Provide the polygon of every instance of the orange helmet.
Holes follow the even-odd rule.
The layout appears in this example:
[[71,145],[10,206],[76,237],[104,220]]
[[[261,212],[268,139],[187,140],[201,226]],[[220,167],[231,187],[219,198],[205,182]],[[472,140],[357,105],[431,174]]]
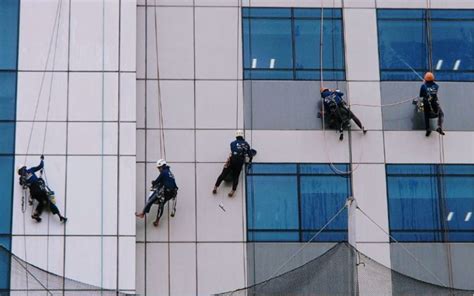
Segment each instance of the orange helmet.
[[322,93],[327,90],[329,90],[329,89],[325,87],[321,87],[320,90],[321,94]]
[[426,74],[424,76],[424,80],[430,82],[430,81],[434,81],[435,79],[434,74],[431,72],[426,72]]

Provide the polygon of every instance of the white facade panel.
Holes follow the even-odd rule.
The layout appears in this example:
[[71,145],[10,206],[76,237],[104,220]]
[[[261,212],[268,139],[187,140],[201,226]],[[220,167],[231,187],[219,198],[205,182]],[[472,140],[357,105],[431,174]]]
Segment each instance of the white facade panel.
[[236,8],[197,7],[195,12],[196,56],[196,77],[199,79],[237,79],[237,72],[242,60],[239,54],[238,48],[241,38],[238,16],[238,12]]
[[384,132],[386,163],[440,163],[440,154],[439,137],[437,133],[434,131],[430,137],[425,137],[425,131],[410,131],[406,132],[398,131],[391,132]]
[[[17,78],[18,82],[17,91],[17,120],[22,121],[32,121],[35,117],[35,109],[37,109],[36,114],[36,120],[44,121],[47,119],[53,121],[65,121],[67,116],[67,74],[59,72],[51,73],[46,73],[44,80],[43,88],[40,88],[43,72],[19,72]],[[52,87],[50,93],[51,79],[53,79]],[[49,103],[49,114],[48,111],[48,101]]]
[[209,295],[221,292],[229,291],[245,286],[245,281],[244,266],[245,262],[244,245],[241,243],[200,243],[197,247],[197,251],[198,257],[197,262],[198,284],[198,295]]
[[[147,10],[147,53],[146,57],[147,69],[147,77],[157,79],[156,49],[155,36],[158,36],[158,47],[160,78],[173,79],[190,79],[194,78],[193,26],[193,9],[189,7],[149,7]],[[156,9],[157,30],[157,34],[155,28],[155,11]]]
[[[380,107],[381,103],[380,83],[376,82],[363,81],[355,82],[348,82],[348,89],[347,100],[351,107],[351,111],[360,119],[365,128],[371,130],[371,129],[382,130],[382,115]],[[354,124],[352,124],[352,128],[359,128]]]
[[84,70],[88,71],[93,70],[99,71],[103,69],[110,71],[118,71],[119,47],[119,2],[114,0],[96,1],[71,0],[70,41],[70,64],[69,66],[71,70]]
[[346,53],[346,73],[348,81],[355,80],[379,80],[378,46],[377,39],[377,26],[376,11],[373,9],[344,9],[343,19],[344,23],[344,37]]
[[196,244],[192,243],[179,243],[175,244],[170,244],[170,295],[196,295],[196,281],[197,277],[196,272]]
[[230,129],[237,128],[237,103],[238,105],[237,88],[242,85],[237,85],[237,82],[233,81],[198,81],[196,84],[196,128],[214,128],[219,129],[228,128]]
[[69,1],[46,1],[24,0],[21,1],[20,14],[19,53],[19,61],[18,68],[21,70],[52,70],[54,65],[54,70],[66,70],[68,63],[68,42],[69,26],[68,22],[69,14]]

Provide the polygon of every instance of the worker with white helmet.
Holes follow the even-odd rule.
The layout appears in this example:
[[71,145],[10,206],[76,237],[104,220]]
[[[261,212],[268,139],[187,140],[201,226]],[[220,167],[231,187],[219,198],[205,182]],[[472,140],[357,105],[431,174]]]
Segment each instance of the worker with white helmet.
[[169,167],[164,159],[158,160],[156,165],[160,173],[158,177],[152,182],[152,186],[153,194],[149,198],[142,212],[140,213],[135,213],[136,216],[140,218],[144,218],[145,214],[149,213],[150,209],[153,204],[158,202],[159,207],[156,220],[155,219],[154,226],[158,226],[159,221],[163,213],[163,209],[166,202],[172,199],[176,199],[178,188],[176,184],[175,178]]
[[241,130],[236,130],[236,140],[230,143],[231,154],[225,165],[223,170],[216,181],[215,186],[212,192],[216,194],[218,188],[223,180],[230,174],[232,174],[232,189],[227,196],[232,197],[236,190],[238,183],[241,170],[245,162],[246,157],[252,158],[253,156],[249,144],[245,141],[244,136],[244,132]]

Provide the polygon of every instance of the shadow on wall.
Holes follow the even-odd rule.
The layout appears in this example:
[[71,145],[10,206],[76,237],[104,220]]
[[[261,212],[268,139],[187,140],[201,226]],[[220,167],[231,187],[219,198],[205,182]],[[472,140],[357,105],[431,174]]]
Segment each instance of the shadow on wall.
[[[440,103],[445,115],[444,130],[467,131],[474,131],[474,122],[472,119],[472,110],[474,110],[474,83],[458,82],[438,82],[440,87],[439,94]],[[410,101],[404,104],[382,108],[383,126],[383,130],[401,130],[405,131],[416,130],[425,130],[423,113],[417,113],[415,107]],[[422,82],[381,82],[381,89],[382,105],[399,102],[411,98],[418,97]]]
[[[321,119],[317,118],[321,100],[320,93],[320,81],[254,81],[246,80],[244,83],[244,100],[245,120],[244,124],[246,129],[265,130],[322,130],[322,124]],[[328,81],[324,86],[330,88],[337,88],[344,92],[346,91],[346,82],[340,82]]]

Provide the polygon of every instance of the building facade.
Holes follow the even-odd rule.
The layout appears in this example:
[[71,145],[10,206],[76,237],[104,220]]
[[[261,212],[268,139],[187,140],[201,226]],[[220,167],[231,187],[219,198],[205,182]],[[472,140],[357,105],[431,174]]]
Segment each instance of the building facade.
[[[330,249],[336,242],[348,240],[347,210],[343,210],[328,226],[324,225],[340,210],[349,195],[355,198],[361,210],[356,213],[356,242],[358,250],[386,266],[422,281],[464,289],[474,289],[470,268],[474,263],[474,124],[470,111],[474,106],[474,2],[466,0],[126,0],[6,0],[0,7],[0,100],[0,153],[2,206],[0,243],[19,257],[55,274],[104,288],[143,295],[208,295],[248,286],[298,266]],[[44,153],[48,184],[55,190],[59,208],[70,220],[61,225],[56,217],[46,212],[39,224],[30,219],[31,207],[22,212],[22,191],[15,170],[22,165],[35,166]],[[157,176],[156,161],[166,157],[179,187],[176,217],[170,218],[168,206],[158,227],[153,226],[155,207],[146,220],[136,219],[133,212],[144,207],[151,181]],[[352,123],[352,132],[345,132],[343,141],[317,117],[321,102],[320,87],[339,88],[368,131],[365,135]],[[211,191],[229,153],[229,145],[238,129],[244,129],[246,139],[258,152],[251,168],[246,167],[234,198],[226,197],[230,187],[224,183],[215,196]],[[440,86],[439,96],[445,117],[443,138],[436,131],[426,138],[423,116],[411,102],[418,96],[424,72],[433,70]],[[0,274],[1,289],[15,289],[8,270]],[[303,246],[303,251],[286,263]]]

